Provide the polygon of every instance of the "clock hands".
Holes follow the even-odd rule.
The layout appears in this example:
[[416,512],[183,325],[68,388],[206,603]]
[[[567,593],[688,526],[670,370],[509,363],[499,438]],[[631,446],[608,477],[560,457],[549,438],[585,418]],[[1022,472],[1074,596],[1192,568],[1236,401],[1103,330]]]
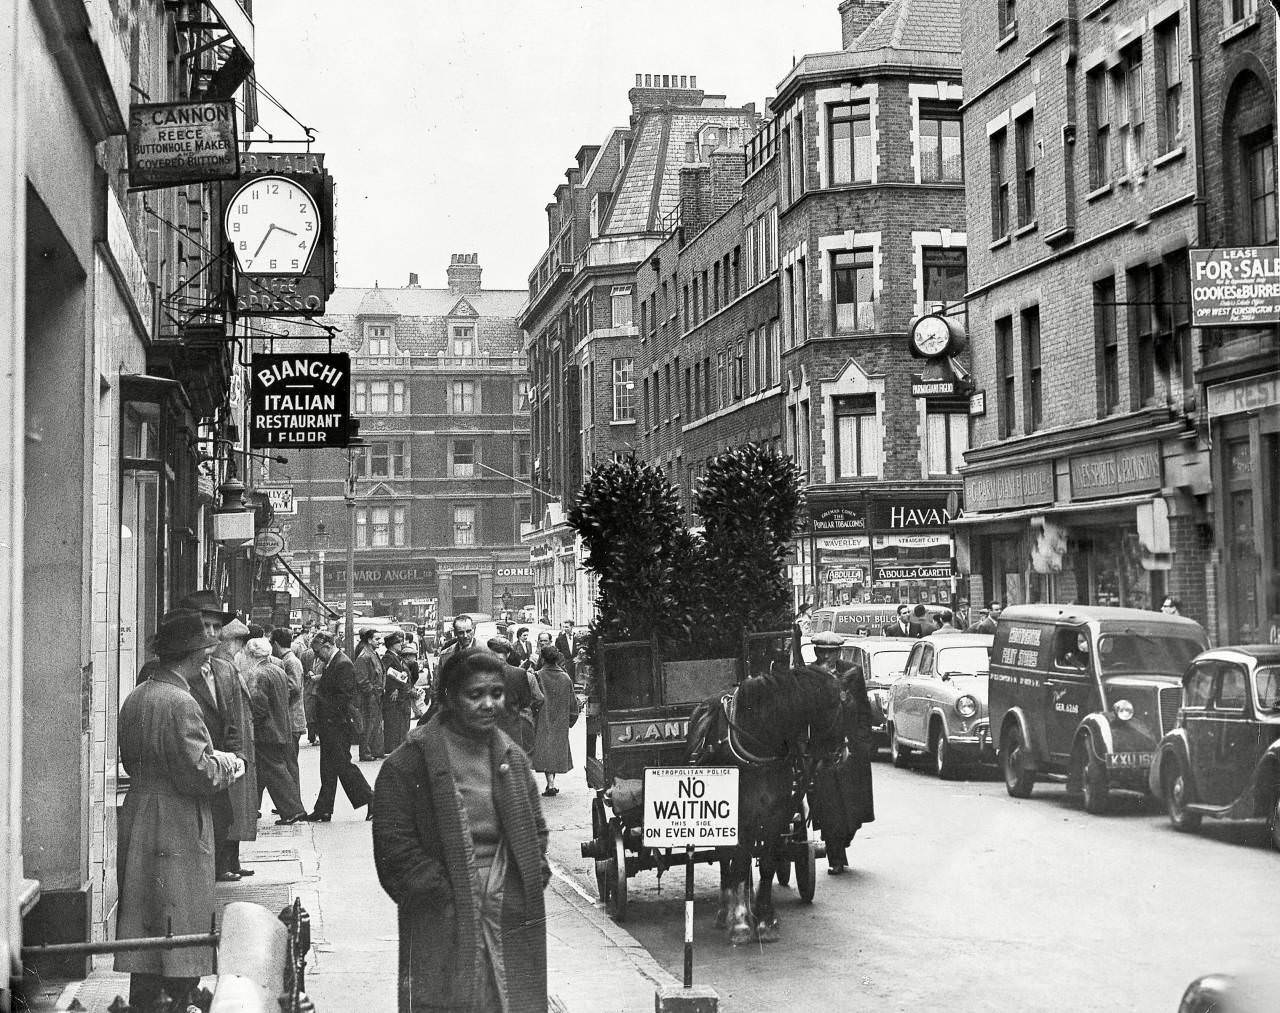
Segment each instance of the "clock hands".
[[254,253],[254,257],[256,258],[273,232],[277,230],[278,226],[273,223],[268,229],[258,247]]

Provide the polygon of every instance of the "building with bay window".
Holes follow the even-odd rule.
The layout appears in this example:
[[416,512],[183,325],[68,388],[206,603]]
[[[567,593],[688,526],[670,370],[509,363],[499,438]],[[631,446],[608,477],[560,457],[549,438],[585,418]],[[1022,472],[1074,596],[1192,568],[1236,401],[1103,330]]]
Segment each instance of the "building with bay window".
[[[533,460],[529,431],[529,380],[516,316],[526,297],[523,291],[483,289],[478,254],[453,254],[444,288],[423,288],[414,274],[404,288],[337,288],[320,322],[342,329],[334,348],[352,354],[351,406],[363,444],[346,451],[290,451],[287,465],[271,464],[267,483],[292,487],[295,513],[278,520],[286,528],[296,571],[335,608],[344,604],[347,541],[354,537],[354,594],[356,611],[420,621],[467,612],[498,614],[533,603],[531,567],[521,538],[531,527]],[[346,493],[350,481],[355,493],[349,505]]]

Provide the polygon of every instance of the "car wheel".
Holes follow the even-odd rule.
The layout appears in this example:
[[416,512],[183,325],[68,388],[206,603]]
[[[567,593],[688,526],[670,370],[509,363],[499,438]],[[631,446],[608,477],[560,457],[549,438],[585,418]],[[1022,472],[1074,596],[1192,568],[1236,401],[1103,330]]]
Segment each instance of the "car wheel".
[[935,770],[939,778],[946,780],[953,780],[959,777],[960,771],[959,766],[955,759],[954,752],[950,746],[945,729],[937,727],[934,734],[933,745],[933,754]]
[[1193,801],[1193,797],[1188,774],[1183,763],[1170,755],[1169,760],[1171,767],[1163,773],[1164,794],[1168,815],[1171,823],[1176,830],[1184,832],[1194,832],[1201,826],[1202,814],[1187,810],[1187,806]]
[[1086,812],[1096,815],[1104,814],[1108,810],[1110,798],[1107,770],[1104,764],[1096,757],[1091,746],[1086,741],[1083,745],[1085,756],[1082,783],[1083,804]]
[[1280,786],[1275,791],[1270,804],[1268,816],[1268,828],[1272,845],[1276,850],[1280,850]]
[[1002,737],[1000,753],[1006,788],[1009,795],[1016,798],[1026,798],[1031,795],[1035,781],[1035,772],[1027,764],[1027,748],[1021,732],[1015,724],[1007,729]]
[[901,744],[896,733],[896,727],[890,725],[890,755],[893,766],[903,769],[909,765],[911,751]]

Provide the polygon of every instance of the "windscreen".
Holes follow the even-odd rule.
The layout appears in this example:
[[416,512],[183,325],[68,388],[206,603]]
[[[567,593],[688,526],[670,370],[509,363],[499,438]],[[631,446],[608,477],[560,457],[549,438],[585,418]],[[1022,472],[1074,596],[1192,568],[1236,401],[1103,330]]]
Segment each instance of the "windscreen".
[[938,651],[938,657],[935,668],[939,674],[988,674],[990,667],[990,649],[984,646],[958,646],[942,648]]
[[886,651],[869,652],[871,673],[863,673],[867,678],[882,681],[901,675],[906,666],[909,650],[901,651]]
[[1187,638],[1123,632],[1102,634],[1098,646],[1100,669],[1103,675],[1130,673],[1161,674],[1181,677],[1191,661],[1202,649],[1201,643]]

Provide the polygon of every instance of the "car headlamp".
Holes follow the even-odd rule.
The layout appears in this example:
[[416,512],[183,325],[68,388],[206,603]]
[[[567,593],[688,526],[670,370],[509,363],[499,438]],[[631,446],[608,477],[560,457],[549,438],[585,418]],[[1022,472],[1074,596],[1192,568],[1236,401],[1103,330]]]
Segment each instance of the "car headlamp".
[[955,707],[957,713],[962,717],[967,719],[973,717],[978,712],[978,704],[975,698],[969,695],[963,695],[956,700]]
[[1115,702],[1113,707],[1113,711],[1118,720],[1127,722],[1133,717],[1134,711],[1134,707],[1130,701],[1122,699]]

